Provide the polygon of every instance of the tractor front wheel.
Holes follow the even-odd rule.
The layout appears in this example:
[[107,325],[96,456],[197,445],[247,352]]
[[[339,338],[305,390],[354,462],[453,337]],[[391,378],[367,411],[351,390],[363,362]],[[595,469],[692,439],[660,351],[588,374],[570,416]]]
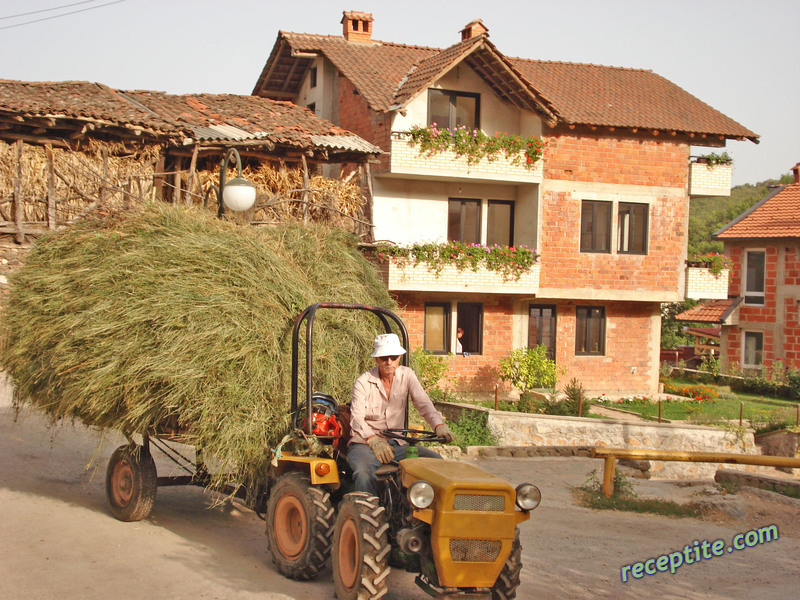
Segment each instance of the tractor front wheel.
[[157,476],[155,463],[151,455],[142,446],[135,444],[121,446],[116,449],[109,460],[106,476],[106,490],[112,514],[116,519],[127,522],[138,521],[149,516],[155,501],[157,486]]
[[274,562],[281,573],[288,578],[298,580],[309,580],[316,576],[324,566],[330,554],[334,512],[330,499],[330,493],[322,487],[312,485],[308,475],[292,472],[280,477],[271,490],[267,504],[266,526],[267,540]]
[[332,558],[334,584],[337,600],[377,600],[387,593],[387,578],[390,572],[389,559],[391,548],[388,539],[388,525],[384,507],[380,506],[378,498],[365,493],[357,492],[346,495],[340,505],[335,527]]
[[492,589],[492,600],[511,600],[515,598],[517,589],[520,584],[520,575],[522,567],[521,554],[521,547],[519,529],[516,530],[511,552],[503,567],[501,572]]

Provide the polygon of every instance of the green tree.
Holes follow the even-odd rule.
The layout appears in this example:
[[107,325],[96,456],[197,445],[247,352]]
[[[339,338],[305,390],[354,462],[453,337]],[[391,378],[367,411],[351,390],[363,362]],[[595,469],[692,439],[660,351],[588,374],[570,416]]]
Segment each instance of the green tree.
[[524,393],[528,390],[538,387],[554,388],[557,383],[558,368],[555,362],[547,357],[547,348],[543,345],[539,345],[534,348],[521,348],[513,350],[509,356],[501,360],[499,364],[501,379],[510,382]]

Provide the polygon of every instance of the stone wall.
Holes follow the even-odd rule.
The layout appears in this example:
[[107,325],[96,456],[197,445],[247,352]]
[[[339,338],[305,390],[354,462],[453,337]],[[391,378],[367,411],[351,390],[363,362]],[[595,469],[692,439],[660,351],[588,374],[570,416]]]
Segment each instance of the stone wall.
[[[703,452],[714,452],[759,454],[754,442],[753,434],[749,432],[739,441],[736,434],[721,428],[679,424],[626,422],[618,420],[538,415],[488,410],[487,425],[502,446],[521,447],[550,446],[627,448]],[[712,479],[720,464],[661,461],[651,461],[649,473],[652,478],[681,479]],[[455,418],[462,410],[477,410],[473,407],[442,403],[439,407],[448,418]]]

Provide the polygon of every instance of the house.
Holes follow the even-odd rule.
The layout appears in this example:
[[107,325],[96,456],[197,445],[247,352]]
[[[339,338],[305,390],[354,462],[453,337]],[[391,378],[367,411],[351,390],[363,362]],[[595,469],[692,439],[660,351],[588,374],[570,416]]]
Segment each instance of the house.
[[[88,81],[36,82],[0,80],[0,155],[8,168],[0,170],[0,236],[13,235],[18,243],[81,215],[87,206],[113,196],[155,197],[175,202],[198,202],[202,199],[198,176],[201,171],[213,172],[229,148],[236,148],[245,164],[279,163],[292,165],[341,164],[364,165],[372,157],[382,153],[379,148],[307,110],[292,103],[242,95],[212,94],[173,95],[155,91],[124,91]],[[129,168],[113,169],[115,163],[127,163]]]
[[[734,265],[728,300],[719,301],[716,316],[703,304],[695,310],[705,310],[708,318],[721,325],[721,367],[757,368],[775,366],[779,360],[783,367],[800,368],[800,162],[793,169],[794,183],[779,187],[759,202],[713,234],[713,238],[724,242],[724,253],[732,258]],[[688,320],[697,315],[686,312],[681,318]]]
[[[480,19],[466,25],[453,45],[443,49],[379,41],[372,36],[377,23],[371,13],[344,12],[341,36],[280,32],[253,90],[254,95],[295,102],[378,145],[385,153],[371,169],[373,239],[388,240],[402,246],[425,243],[441,264],[396,260],[380,263],[387,283],[403,310],[413,346],[452,357],[449,364],[462,389],[491,392],[497,380],[497,364],[514,348],[544,344],[563,369],[562,382],[576,376],[588,390],[609,393],[651,393],[657,391],[661,303],[682,300],[686,295],[687,226],[690,194],[730,194],[730,170],[722,184],[704,179],[719,171],[690,161],[691,146],[723,147],[729,139],[758,141],[757,135],[651,71],[506,57],[489,39],[489,30]],[[517,278],[498,273],[481,264],[461,271],[446,262],[448,252],[434,245],[450,242],[537,250],[538,260]],[[470,135],[488,145],[523,146],[491,159],[470,154]],[[465,144],[445,149],[426,147],[418,140],[448,130]]]

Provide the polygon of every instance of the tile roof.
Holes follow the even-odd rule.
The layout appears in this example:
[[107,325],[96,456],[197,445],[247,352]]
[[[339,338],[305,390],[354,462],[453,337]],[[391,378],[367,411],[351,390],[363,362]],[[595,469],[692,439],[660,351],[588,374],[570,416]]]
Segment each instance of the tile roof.
[[732,298],[709,301],[689,309],[675,316],[676,321],[692,322],[723,323],[738,306],[742,301],[741,297]]
[[[505,57],[492,46],[504,63],[512,68],[508,73],[480,74],[485,78],[513,78],[518,74],[530,91],[561,123],[584,125],[650,129],[757,141],[758,135],[701,101],[678,86],[651,71],[584,64],[540,61]],[[350,81],[375,111],[384,112],[403,106],[415,96],[420,86],[428,84],[453,64],[460,51],[490,44],[486,35],[480,35],[444,49],[414,46],[377,41],[349,43],[344,37],[285,32],[281,31],[252,93],[272,97],[295,98],[314,53],[324,55]],[[496,82],[486,81],[495,88]]]
[[721,240],[779,238],[800,238],[800,184],[796,183],[779,188],[745,212],[713,234],[713,238]]
[[204,141],[221,141],[236,142],[261,141],[267,144],[296,147],[301,149],[326,148],[369,154],[380,153],[379,149],[351,133],[317,116],[311,111],[291,103],[252,96],[217,94],[172,95],[163,92],[146,90],[128,91],[116,90],[101,84],[86,82],[27,82],[0,80],[0,112],[28,118],[92,121],[102,125],[121,127],[144,126],[153,136],[170,139],[177,144],[184,144],[186,138]]

